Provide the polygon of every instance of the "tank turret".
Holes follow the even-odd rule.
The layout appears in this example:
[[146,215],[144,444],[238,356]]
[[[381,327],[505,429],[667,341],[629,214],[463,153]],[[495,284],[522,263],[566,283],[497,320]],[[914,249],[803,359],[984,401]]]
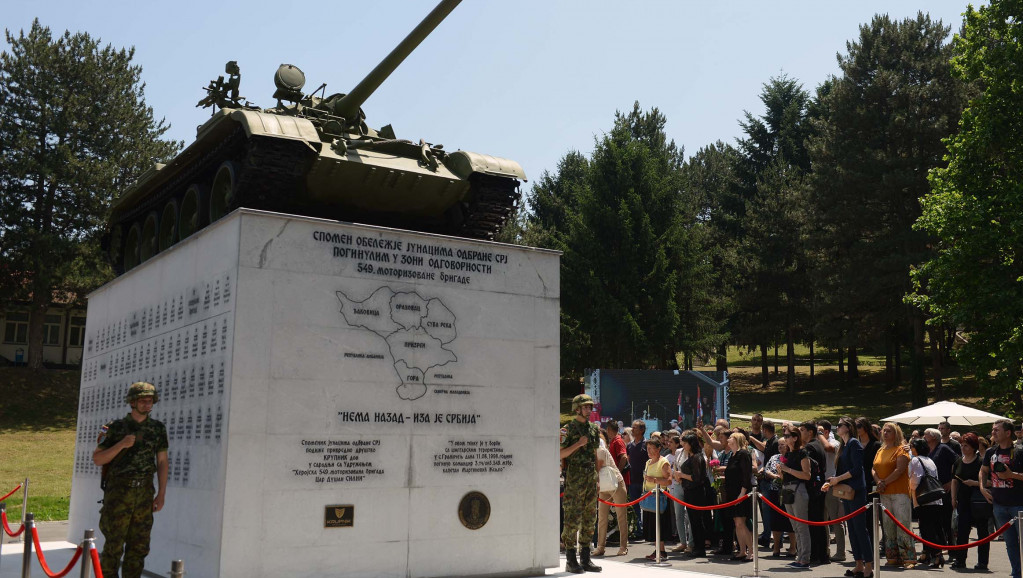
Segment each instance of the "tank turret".
[[166,165],[155,165],[114,203],[106,247],[118,272],[128,270],[241,206],[245,207],[390,226],[481,239],[493,239],[516,208],[525,174],[515,161],[467,151],[447,152],[442,145],[396,138],[390,125],[371,130],[361,107],[401,63],[461,1],[444,0],[349,93],[325,94],[326,83],[306,94],[304,73],[294,64],[282,64],[274,74],[276,106],[262,109],[240,95],[241,70],[236,61],[227,62],[224,75],[210,82],[197,106],[212,108],[212,117],[198,129],[196,140]]

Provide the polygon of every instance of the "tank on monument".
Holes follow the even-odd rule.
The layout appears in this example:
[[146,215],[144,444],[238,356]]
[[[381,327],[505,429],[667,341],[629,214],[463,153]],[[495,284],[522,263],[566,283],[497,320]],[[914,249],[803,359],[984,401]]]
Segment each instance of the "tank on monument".
[[239,95],[240,69],[234,60],[226,65],[227,81],[221,76],[204,89],[209,93],[197,106],[215,108],[211,119],[198,128],[196,140],[166,165],[156,164],[114,203],[105,242],[115,269],[121,274],[240,207],[375,224],[487,240],[499,232],[519,201],[519,184],[526,179],[522,168],[514,161],[466,151],[445,152],[442,145],[398,139],[389,125],[376,130],[368,127],[361,106],[430,32],[453,10],[460,0],[444,0],[349,93],[325,94],[326,83],[309,93],[303,92],[305,76],[297,66],[281,64],[275,76],[277,106],[261,109]]

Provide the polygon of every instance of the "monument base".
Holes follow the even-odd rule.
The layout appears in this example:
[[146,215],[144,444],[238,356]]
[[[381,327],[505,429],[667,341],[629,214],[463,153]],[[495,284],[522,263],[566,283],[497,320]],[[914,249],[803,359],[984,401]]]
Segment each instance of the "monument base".
[[161,394],[152,416],[168,426],[170,472],[165,509],[156,515],[147,570],[164,576],[173,559],[184,559],[188,575],[200,577],[443,576],[525,576],[558,566],[559,255],[551,251],[240,209],[90,294],[81,388],[69,540],[98,525],[99,470],[90,460],[101,426],[128,413],[122,398],[130,382],[153,381]]

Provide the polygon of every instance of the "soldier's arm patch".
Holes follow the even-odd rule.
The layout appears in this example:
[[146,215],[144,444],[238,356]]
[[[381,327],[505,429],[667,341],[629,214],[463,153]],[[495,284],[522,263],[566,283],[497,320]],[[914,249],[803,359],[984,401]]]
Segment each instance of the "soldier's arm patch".
[[113,433],[109,430],[116,422],[109,422],[101,426],[99,435],[97,440],[97,444],[105,449],[113,446],[117,442],[111,439],[117,436]]
[[97,438],[97,445],[101,445],[105,439],[110,425],[106,424],[100,427],[100,432]]
[[568,432],[567,428],[560,428],[560,443],[561,447],[565,447],[567,444],[568,436]]

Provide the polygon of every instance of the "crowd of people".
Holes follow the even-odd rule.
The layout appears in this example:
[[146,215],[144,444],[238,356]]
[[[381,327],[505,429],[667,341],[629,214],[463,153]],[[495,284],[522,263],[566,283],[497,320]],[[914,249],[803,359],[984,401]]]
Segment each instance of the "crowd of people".
[[[692,509],[661,496],[659,517],[652,497],[628,508],[615,505],[616,523],[609,529],[610,504],[599,504],[594,556],[605,556],[609,534],[617,535],[618,557],[628,554],[630,545],[642,542],[652,547],[646,558],[724,556],[737,561],[752,560],[755,547],[771,548],[770,558],[794,558],[787,565],[795,569],[851,560],[856,564],[844,575],[865,578],[873,576],[873,527],[869,511],[837,524],[816,527],[796,520],[831,521],[855,512],[875,498],[908,529],[916,517],[921,538],[936,544],[966,544],[975,529],[977,539],[988,536],[1023,508],[1023,450],[1023,432],[1007,419],[993,424],[990,440],[971,432],[961,435],[944,422],[935,429],[913,431],[908,441],[897,423],[873,424],[866,418],[841,417],[835,425],[827,420],[772,424],[755,413],[749,429],[731,427],[725,419],[683,430],[675,420],[661,431],[646,433],[646,424],[639,419],[626,427],[612,419],[602,429],[589,421],[593,400],[581,395],[572,403],[577,425],[586,424],[597,448],[585,457],[587,471],[566,471],[564,542],[571,572],[600,571],[588,556],[594,518],[587,514],[569,524],[569,505],[577,499],[576,483],[592,484],[595,470],[600,481],[599,498],[614,505],[635,501],[655,487],[690,505],[701,506],[731,503],[752,492],[754,487],[785,516],[769,505],[748,499],[715,511]],[[925,545],[918,556],[914,539],[887,516],[883,516],[881,543],[883,564],[905,568],[945,566],[944,550]],[[1014,525],[1003,536],[1014,578],[1020,578],[1018,533]],[[562,458],[568,448],[582,448],[578,427],[562,431]],[[968,549],[950,551],[951,568],[967,568]],[[990,545],[977,547],[975,569],[988,569]],[[575,561],[575,545],[586,550],[584,566]],[[753,507],[760,507],[761,528],[752,526]],[[581,464],[583,454],[569,450]],[[572,505],[573,516],[581,509]]]

